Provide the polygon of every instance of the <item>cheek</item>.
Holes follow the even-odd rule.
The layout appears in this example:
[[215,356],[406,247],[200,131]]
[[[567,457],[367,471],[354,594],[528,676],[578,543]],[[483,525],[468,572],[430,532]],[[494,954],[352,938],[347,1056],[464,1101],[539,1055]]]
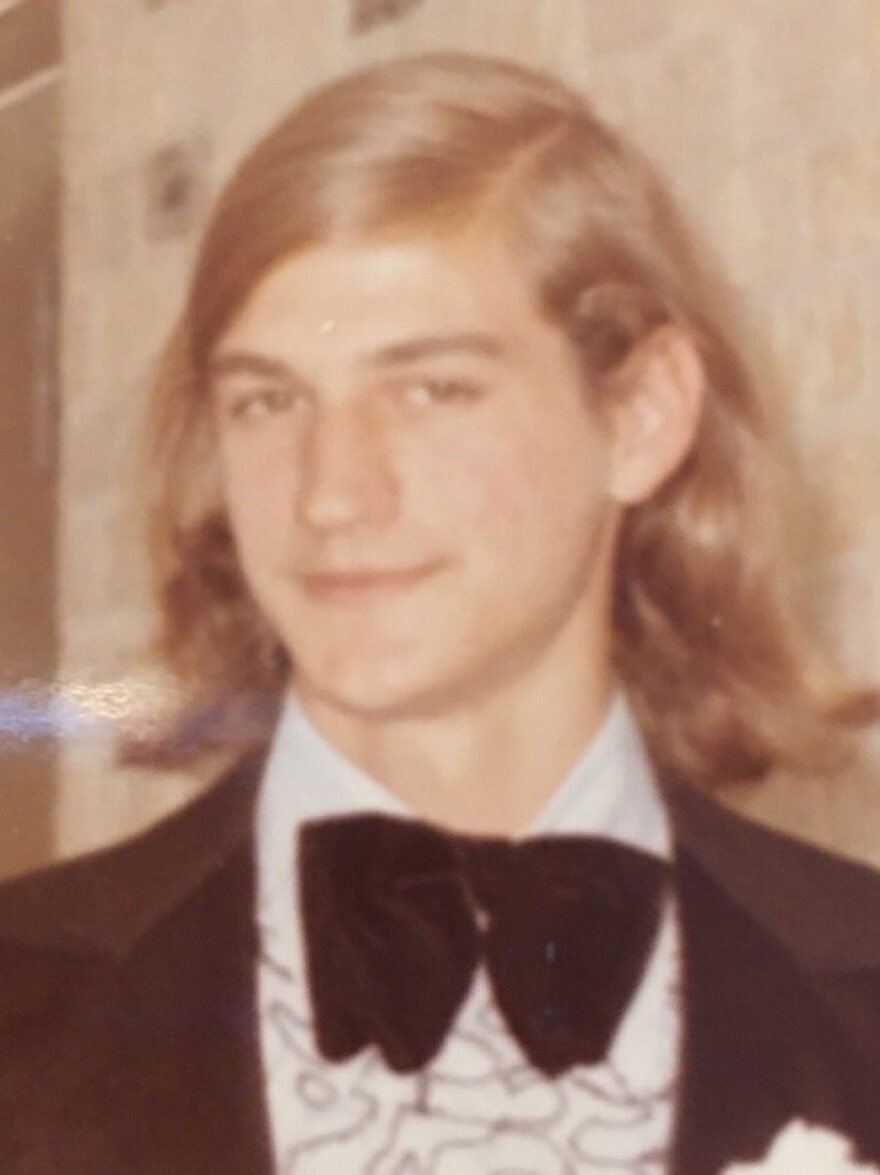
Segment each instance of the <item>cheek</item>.
[[540,437],[497,434],[490,443],[462,443],[451,457],[435,451],[421,462],[422,500],[450,536],[481,542],[487,554],[492,550],[513,561],[537,557],[545,547],[558,547],[561,534],[587,522],[604,496],[603,455],[586,441],[580,445],[559,436],[542,442]]
[[411,488],[418,487],[416,493],[410,495],[409,506],[415,522],[425,528],[436,529],[452,541],[473,542],[477,539],[491,547],[508,536],[507,543],[511,543],[521,524],[522,500],[516,464],[509,451],[473,441],[459,441],[451,451],[438,446],[422,454],[413,468],[414,475],[405,479]]
[[244,554],[261,552],[272,545],[276,549],[282,535],[289,531],[292,505],[295,493],[293,456],[288,445],[277,445],[245,451],[229,446],[221,451],[224,492],[230,519],[239,546]]

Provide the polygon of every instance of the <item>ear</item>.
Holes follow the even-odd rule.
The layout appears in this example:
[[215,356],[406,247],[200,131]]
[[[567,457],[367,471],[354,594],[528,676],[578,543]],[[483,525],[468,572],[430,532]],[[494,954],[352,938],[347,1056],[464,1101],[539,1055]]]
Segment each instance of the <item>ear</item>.
[[641,343],[627,360],[620,374],[622,386],[617,403],[612,411],[613,436],[610,487],[611,496],[623,506],[646,501],[679,469],[692,448],[699,425],[705,392],[705,370],[695,344],[687,332],[679,327],[669,325],[658,328]]

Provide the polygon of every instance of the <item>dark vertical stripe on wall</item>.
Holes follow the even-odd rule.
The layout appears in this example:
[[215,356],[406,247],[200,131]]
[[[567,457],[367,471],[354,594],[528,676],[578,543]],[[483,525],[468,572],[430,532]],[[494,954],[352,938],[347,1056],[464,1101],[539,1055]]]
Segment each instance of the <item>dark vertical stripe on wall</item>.
[[46,703],[58,667],[56,534],[57,520],[56,450],[57,374],[57,299],[59,264],[59,82],[55,78],[8,101],[0,109],[0,876],[18,872],[47,860],[51,856],[55,755]]

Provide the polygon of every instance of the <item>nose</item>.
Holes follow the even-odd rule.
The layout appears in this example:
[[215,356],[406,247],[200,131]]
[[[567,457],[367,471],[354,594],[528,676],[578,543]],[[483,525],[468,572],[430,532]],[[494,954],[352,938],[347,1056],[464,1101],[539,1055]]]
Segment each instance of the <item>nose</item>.
[[388,452],[388,446],[377,423],[348,406],[325,406],[313,416],[302,440],[297,508],[298,519],[305,525],[318,530],[332,530],[385,523],[395,515],[399,496],[397,481]]

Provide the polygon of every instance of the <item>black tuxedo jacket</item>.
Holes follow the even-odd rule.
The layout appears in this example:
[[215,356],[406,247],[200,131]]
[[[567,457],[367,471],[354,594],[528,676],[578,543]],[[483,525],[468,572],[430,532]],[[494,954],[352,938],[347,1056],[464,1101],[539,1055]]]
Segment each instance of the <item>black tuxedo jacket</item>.
[[[254,795],[263,760],[254,755],[192,805],[133,841],[0,887],[0,1172],[7,1175],[260,1175],[271,1171],[268,1125],[263,1099],[255,993],[254,866],[251,839]],[[746,822],[687,790],[672,788],[667,796],[677,841],[676,866],[683,935],[684,1032],[673,1168],[675,1175],[716,1175],[727,1163],[760,1157],[780,1128],[798,1116],[855,1139],[862,1157],[880,1161],[880,875]]]

